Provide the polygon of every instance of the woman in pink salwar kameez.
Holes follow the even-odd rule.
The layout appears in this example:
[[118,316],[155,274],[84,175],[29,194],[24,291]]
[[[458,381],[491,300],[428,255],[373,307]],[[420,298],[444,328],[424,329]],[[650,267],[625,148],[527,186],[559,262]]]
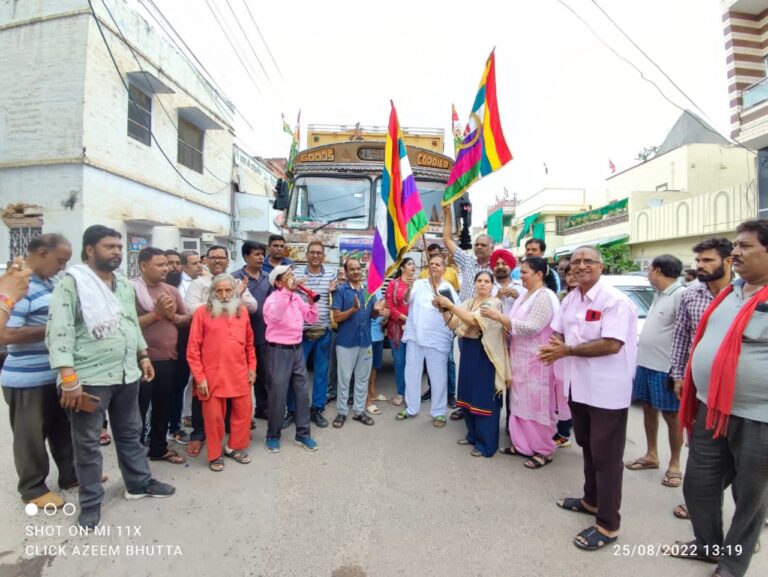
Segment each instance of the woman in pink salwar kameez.
[[510,335],[510,359],[512,379],[510,390],[510,405],[509,432],[512,444],[507,453],[518,453],[531,456],[525,463],[526,467],[533,469],[541,468],[550,462],[557,448],[553,438],[556,431],[558,399],[556,381],[553,366],[547,366],[538,359],[539,346],[547,345],[553,330],[549,327],[559,310],[559,301],[555,293],[554,271],[549,268],[545,260],[539,257],[531,257],[524,260],[521,266],[521,282],[528,291],[526,295],[517,299],[503,322]]

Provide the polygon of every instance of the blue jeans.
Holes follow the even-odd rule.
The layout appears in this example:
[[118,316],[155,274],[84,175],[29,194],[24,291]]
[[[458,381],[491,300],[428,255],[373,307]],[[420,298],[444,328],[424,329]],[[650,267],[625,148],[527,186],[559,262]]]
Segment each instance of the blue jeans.
[[[332,332],[330,329],[326,329],[325,335],[314,341],[304,339],[302,343],[305,361],[307,361],[314,350],[314,359],[313,382],[311,398],[311,407],[321,411],[325,409],[328,385],[329,367]],[[292,389],[289,387],[287,405],[288,412],[295,412],[296,405]]]
[[403,396],[405,395],[405,374],[404,376],[407,343],[401,341],[399,348],[395,347],[390,339],[390,347],[394,365],[396,388],[397,394]]

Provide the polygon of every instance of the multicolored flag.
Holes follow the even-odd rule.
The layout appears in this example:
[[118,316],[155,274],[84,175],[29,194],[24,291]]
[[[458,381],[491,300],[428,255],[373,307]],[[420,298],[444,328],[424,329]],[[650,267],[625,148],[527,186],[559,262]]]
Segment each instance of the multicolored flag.
[[458,156],[459,151],[463,140],[463,131],[460,122],[459,117],[454,104],[452,104],[452,125],[454,141],[454,149],[455,157]]
[[461,197],[467,188],[477,180],[497,170],[512,159],[512,155],[508,148],[503,135],[499,114],[496,92],[495,63],[495,52],[492,51],[487,61],[467,125],[464,131],[464,137],[444,193],[442,204],[447,205]]
[[293,136],[292,137],[292,141],[286,168],[286,173],[291,181],[293,180],[292,171],[292,167],[296,156],[298,152],[300,137],[300,119],[301,111],[299,110],[297,118],[295,130],[292,130],[285,119],[285,115],[282,115],[283,125],[283,131]]
[[391,101],[391,111],[385,148],[384,169],[381,184],[381,193],[376,199],[375,216],[376,227],[367,281],[369,296],[383,285],[384,279],[396,269],[404,256],[427,228],[428,224],[412,172],[394,104]]

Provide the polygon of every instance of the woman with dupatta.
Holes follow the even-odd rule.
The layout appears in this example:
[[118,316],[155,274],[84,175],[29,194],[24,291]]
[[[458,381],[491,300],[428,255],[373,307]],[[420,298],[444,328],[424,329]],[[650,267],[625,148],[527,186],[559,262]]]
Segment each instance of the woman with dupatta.
[[502,323],[511,336],[509,355],[511,364],[512,380],[510,391],[510,405],[509,430],[512,446],[502,452],[509,454],[518,453],[531,456],[524,465],[531,469],[538,469],[550,463],[558,447],[553,438],[556,431],[558,405],[563,405],[563,395],[558,395],[554,367],[543,363],[538,359],[539,348],[549,343],[550,336],[554,331],[549,327],[559,310],[559,301],[556,295],[555,273],[548,266],[546,260],[540,257],[529,257],[523,261],[520,272],[523,285],[528,291],[524,297],[517,299],[507,315],[499,315],[494,311],[488,311],[487,316]]
[[499,421],[503,395],[510,377],[508,352],[504,330],[501,323],[482,312],[491,309],[502,315],[502,302],[491,295],[494,281],[492,274],[488,271],[480,271],[474,278],[476,296],[459,305],[442,296],[436,296],[433,302],[443,310],[443,317],[447,325],[460,336],[459,397],[456,404],[466,410],[465,420],[467,428],[466,437],[457,441],[461,445],[473,445],[472,456],[492,457],[499,448]]
[[405,364],[407,344],[401,340],[409,312],[409,306],[405,299],[406,293],[412,288],[415,278],[416,267],[413,258],[407,257],[402,260],[394,277],[386,289],[385,300],[390,311],[390,315],[386,330],[386,335],[389,340],[394,366],[396,389],[397,393],[391,403],[399,407],[404,403],[405,389]]

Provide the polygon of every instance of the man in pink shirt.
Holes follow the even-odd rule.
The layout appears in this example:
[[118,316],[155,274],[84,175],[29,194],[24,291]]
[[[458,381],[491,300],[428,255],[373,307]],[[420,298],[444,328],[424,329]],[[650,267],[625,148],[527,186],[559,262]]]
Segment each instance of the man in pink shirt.
[[294,292],[297,286],[290,266],[278,265],[269,273],[269,282],[275,289],[267,298],[263,307],[263,314],[266,325],[267,357],[268,372],[270,376],[268,423],[266,442],[267,451],[279,453],[281,428],[285,416],[288,388],[292,388],[296,402],[295,421],[296,430],[295,443],[311,451],[317,450],[318,445],[310,435],[310,405],[308,391],[308,378],[302,344],[304,323],[310,324],[317,323],[318,311],[316,303],[307,303]]
[[549,345],[541,348],[540,359],[548,364],[564,357],[564,386],[569,399],[576,441],[583,449],[585,480],[583,497],[560,499],[557,504],[564,509],[596,516],[596,523],[575,536],[574,544],[581,549],[595,550],[615,541],[619,531],[624,449],[627,423],[637,351],[637,312],[633,303],[620,291],[601,280],[604,265],[599,252],[594,247],[579,247],[571,257],[571,269],[580,285],[562,301],[561,314],[551,326],[556,332]]

